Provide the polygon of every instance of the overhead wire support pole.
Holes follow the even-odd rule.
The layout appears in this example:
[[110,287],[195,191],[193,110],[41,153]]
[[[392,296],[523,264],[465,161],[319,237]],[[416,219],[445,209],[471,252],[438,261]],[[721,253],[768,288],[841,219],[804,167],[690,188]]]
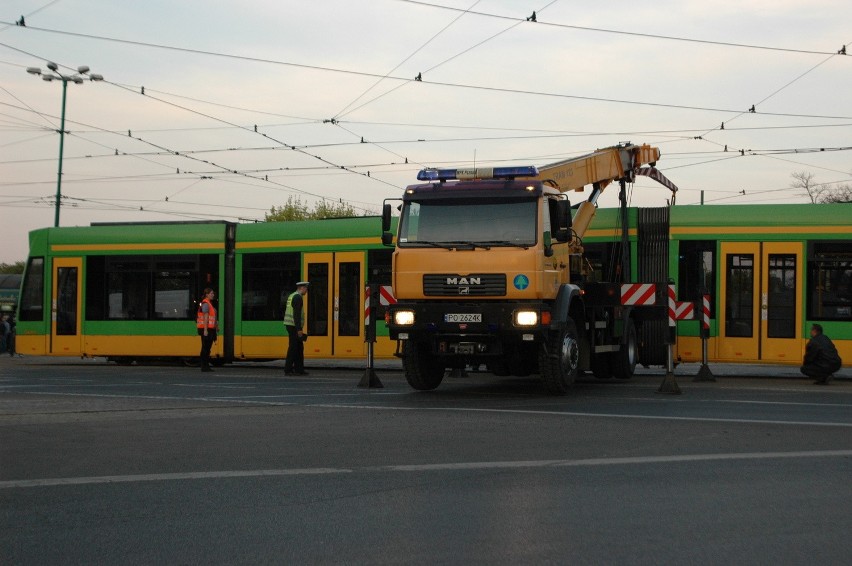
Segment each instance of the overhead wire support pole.
[[59,227],[60,217],[61,193],[61,187],[63,163],[65,124],[66,98],[68,78],[62,76],[62,96],[61,119],[59,134],[60,138],[57,179],[57,185],[55,199],[55,210],[54,227]]
[[91,73],[88,66],[79,66],[76,73],[69,75],[62,74],[58,70],[58,65],[53,62],[47,62],[47,72],[38,67],[30,67],[26,69],[29,74],[38,75],[46,82],[57,80],[62,81],[62,95],[61,120],[59,132],[60,139],[56,194],[55,199],[54,227],[59,227],[61,200],[61,188],[64,148],[65,120],[67,93],[67,86],[69,81],[79,84],[83,84],[84,76],[93,81],[103,81],[103,75]]

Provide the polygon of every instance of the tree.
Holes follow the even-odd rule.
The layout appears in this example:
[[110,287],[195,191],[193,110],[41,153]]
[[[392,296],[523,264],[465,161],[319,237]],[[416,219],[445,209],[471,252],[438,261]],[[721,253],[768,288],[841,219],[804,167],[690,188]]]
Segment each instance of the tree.
[[839,185],[829,192],[821,202],[832,203],[852,203],[852,184],[842,184],[844,185]]
[[828,183],[822,184],[814,182],[815,174],[803,171],[791,174],[794,180],[789,187],[802,190],[812,203],[848,203],[852,202],[852,184],[840,184],[830,188]]
[[12,264],[4,263],[0,263],[0,274],[23,274],[25,267],[25,261],[18,261]]
[[316,203],[313,210],[309,209],[308,204],[302,202],[300,197],[291,195],[288,199],[286,204],[279,207],[273,206],[265,216],[264,220],[268,222],[277,221],[292,221],[329,218],[350,217],[357,216],[355,209],[350,205],[342,202],[331,202],[323,200]]

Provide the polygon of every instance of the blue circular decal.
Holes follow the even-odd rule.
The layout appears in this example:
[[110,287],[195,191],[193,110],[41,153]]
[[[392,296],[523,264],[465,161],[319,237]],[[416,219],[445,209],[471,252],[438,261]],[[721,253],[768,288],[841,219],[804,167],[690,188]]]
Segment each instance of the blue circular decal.
[[521,274],[514,277],[513,283],[516,289],[521,290],[526,289],[529,285],[529,280],[527,276]]

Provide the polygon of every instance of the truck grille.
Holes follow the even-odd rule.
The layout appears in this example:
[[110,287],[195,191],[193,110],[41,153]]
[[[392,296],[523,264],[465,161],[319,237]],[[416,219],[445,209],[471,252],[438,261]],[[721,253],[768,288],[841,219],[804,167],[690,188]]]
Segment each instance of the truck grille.
[[423,276],[423,295],[428,296],[452,296],[456,297],[475,296],[504,296],[506,292],[506,274],[472,274],[464,276],[451,274],[431,274]]

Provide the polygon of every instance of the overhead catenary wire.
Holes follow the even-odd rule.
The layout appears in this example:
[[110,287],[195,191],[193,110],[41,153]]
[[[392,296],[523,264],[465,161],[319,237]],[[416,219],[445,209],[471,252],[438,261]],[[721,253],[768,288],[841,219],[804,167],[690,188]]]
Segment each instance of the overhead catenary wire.
[[726,129],[726,124],[741,117],[747,113],[757,113],[756,107],[761,105],[787,88],[802,78],[815,70],[835,57],[840,53],[830,54],[824,59],[782,86],[778,88],[751,106],[748,112],[743,112],[722,122],[720,126],[706,132],[701,136],[706,136],[715,131],[720,131]]
[[[530,132],[545,132],[537,135],[483,136],[428,138],[390,139],[376,140],[371,142],[385,145],[400,144],[440,143],[466,141],[480,141],[564,138],[569,137],[600,137],[650,135],[671,135],[673,139],[692,139],[703,129],[695,128],[668,130],[654,130],[579,132],[552,130],[453,125],[449,124],[414,124],[378,123],[378,125],[401,126],[414,126],[428,128],[435,128]],[[852,123],[838,124],[804,124],[794,125],[729,127],[725,131],[764,131],[786,129],[809,129],[851,127]],[[236,147],[180,150],[186,154],[194,154],[242,151],[281,151],[291,149],[291,146],[274,145],[272,146]],[[299,144],[292,146],[301,149],[310,149],[328,147],[354,146],[365,142],[353,141],[316,144]],[[175,128],[167,129],[133,130],[137,133],[205,130],[210,128]],[[95,132],[116,134],[124,136],[127,132],[100,128],[92,130],[75,130],[76,135]],[[123,152],[123,155],[144,155],[173,154],[169,151],[158,153]],[[7,160],[0,163],[22,163],[29,160]],[[244,130],[245,126],[223,126],[223,128]],[[44,130],[44,127],[35,127],[32,131]],[[704,140],[722,147],[722,143]],[[348,134],[357,135],[350,130],[343,128]],[[339,125],[350,123],[342,120]],[[263,125],[264,129],[274,125]],[[71,156],[65,159],[75,158]]]
[[[681,105],[657,102],[587,96],[541,91],[437,81],[417,81],[409,77],[394,77],[373,73],[298,63],[186,48],[100,36],[39,28],[27,28],[34,30],[57,33],[155,48],[178,51],[243,60],[330,72],[408,82],[419,82],[436,86],[514,94],[524,94],[534,96],[580,100],[643,106],[724,113],[743,114],[743,109],[705,107],[694,105]],[[836,116],[761,112],[762,115],[835,119],[852,119],[850,116]],[[1,46],[30,55],[30,54],[0,41]],[[109,82],[115,86],[122,86],[118,83]]]
[[[743,112],[740,112],[740,116],[742,113]],[[295,146],[291,146],[289,147],[293,147]],[[362,140],[363,142],[363,137]],[[603,100],[602,98],[601,100]],[[418,141],[420,141],[419,139]]]
[[[425,72],[429,73],[451,61],[475,49],[496,38],[521,24],[520,20],[512,25],[490,36],[438,63],[427,68]],[[349,110],[344,114],[339,112],[337,116],[344,116],[352,113],[396,90],[411,83],[405,82],[392,89],[356,107]],[[553,0],[546,5],[538,9],[539,13],[557,1]],[[418,73],[413,82],[422,82],[422,73]],[[460,17],[465,14],[461,14]]]
[[[418,53],[464,16],[466,11],[460,14],[426,41],[418,47],[393,68],[383,77],[377,80],[353,100],[334,115],[335,120],[338,118],[359,100],[376,87],[393,72],[400,68],[405,62],[409,61],[412,57]],[[477,0],[468,8],[471,9],[478,4],[482,0]]]
[[[314,144],[316,145],[306,146],[301,146],[305,148],[324,147],[331,147],[338,144],[335,144],[326,144],[321,146],[320,144]],[[334,171],[334,167],[330,165],[325,165],[321,167],[328,167],[330,171],[330,172],[334,172],[337,173],[337,171]],[[350,165],[351,168],[358,167],[356,166]],[[738,112],[743,112],[740,110],[738,110]],[[731,128],[731,130],[734,130],[734,128]],[[513,139],[511,138],[505,138],[508,139]],[[166,154],[166,152],[162,152],[165,154]],[[584,135],[582,134],[577,134],[580,135]],[[499,138],[494,138],[497,139],[501,139]],[[340,145],[345,145],[343,144],[339,144]],[[350,131],[350,133],[354,133],[352,132]],[[386,142],[381,142],[384,143]],[[666,154],[669,155],[671,154]]]
[[[728,47],[774,51],[822,55],[841,54],[836,51],[821,51],[798,49],[729,42],[672,36],[631,31],[565,24],[557,22],[542,21],[538,16],[535,21],[536,25],[601,33],[622,35],[659,40],[705,44]],[[458,11],[462,9],[418,0],[395,0],[400,2],[419,5],[439,9],[453,11]],[[466,10],[469,14],[492,18],[516,21],[531,21],[527,18],[518,19],[512,16],[505,16],[491,13]]]
[[[207,163],[219,168],[223,171],[235,174],[241,174],[239,171],[232,168],[224,167],[206,160],[198,159],[190,155],[184,155],[180,152],[165,147],[143,139],[141,137],[129,135],[129,137],[147,144],[174,155],[182,157],[200,162]],[[155,97],[147,96],[150,98],[195,114],[247,131],[252,131],[247,128],[240,126],[216,117],[166,101],[161,100]],[[328,164],[340,167],[340,166],[320,157],[286,144],[266,134],[260,133],[264,137],[287,148],[303,153]],[[284,187],[294,192],[303,194],[313,196],[322,200],[329,200],[329,197],[312,193],[266,179],[257,179]],[[349,171],[372,179],[383,183],[390,184],[375,177],[352,170]],[[126,87],[107,81],[103,82],[128,90]],[[116,133],[99,128],[95,128],[101,131],[108,133]],[[95,127],[88,124],[87,127]]]

